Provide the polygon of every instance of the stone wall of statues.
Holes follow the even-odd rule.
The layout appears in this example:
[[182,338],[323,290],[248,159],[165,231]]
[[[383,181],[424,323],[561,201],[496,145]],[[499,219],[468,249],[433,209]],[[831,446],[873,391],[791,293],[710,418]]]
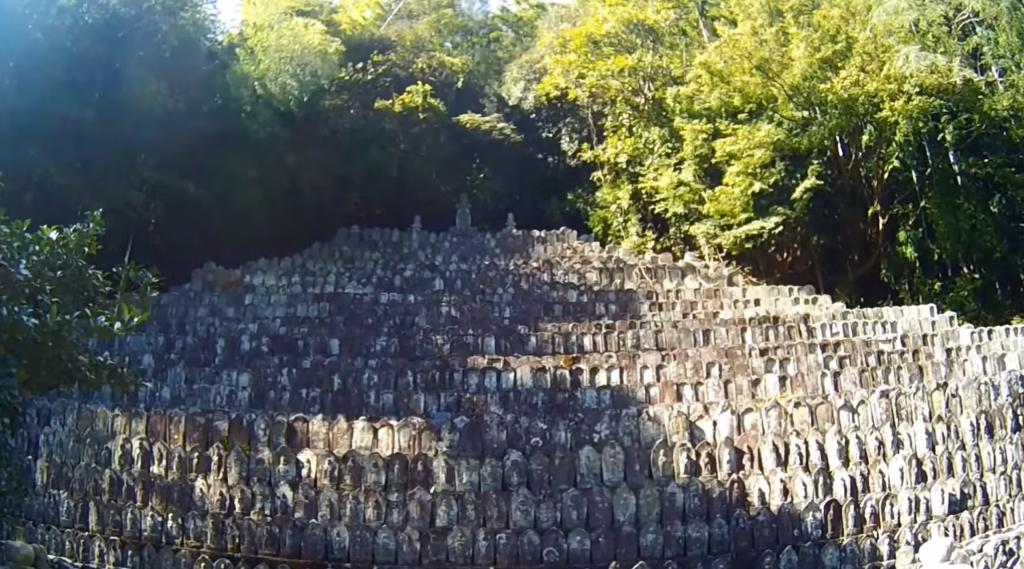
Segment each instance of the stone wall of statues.
[[24,519],[5,521],[4,531],[81,565],[135,569],[350,566],[369,567],[602,567],[642,563],[691,567],[834,568],[884,566],[938,534],[962,543],[1024,525],[1021,363],[1024,327],[975,329],[930,306],[852,310],[808,289],[740,285],[730,268],[700,261],[609,250],[566,231],[432,234],[413,231],[344,230],[336,240],[288,258],[230,270],[205,266],[185,288],[160,296],[150,324],[138,334],[101,347],[140,369],[140,388],[122,397],[105,392],[31,398],[18,442],[32,472]]

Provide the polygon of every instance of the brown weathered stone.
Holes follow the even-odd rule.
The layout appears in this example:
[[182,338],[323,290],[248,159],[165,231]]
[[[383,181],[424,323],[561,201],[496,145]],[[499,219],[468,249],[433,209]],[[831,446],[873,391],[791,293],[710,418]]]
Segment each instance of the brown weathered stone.
[[690,258],[634,257],[579,238],[572,232],[475,231],[464,212],[459,231],[446,234],[344,228],[335,240],[282,260],[261,260],[236,270],[242,287],[224,295],[208,276],[223,269],[203,268],[189,285],[159,297],[147,327],[104,348],[138,365],[150,386],[132,400],[112,401],[95,394],[27,401],[24,447],[34,461],[25,537],[78,563],[101,566],[223,569],[290,566],[650,566],[855,567],[908,562],[908,552],[938,532],[957,540],[961,558],[991,564],[1019,543],[1024,511],[1020,464],[1024,453],[1020,369],[1024,363],[1024,327],[973,328],[931,306],[851,309],[804,288],[734,285],[719,267]]

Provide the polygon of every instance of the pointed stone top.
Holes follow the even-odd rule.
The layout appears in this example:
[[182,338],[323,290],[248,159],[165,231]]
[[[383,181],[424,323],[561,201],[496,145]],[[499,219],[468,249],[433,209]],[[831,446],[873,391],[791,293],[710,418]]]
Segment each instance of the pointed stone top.
[[412,229],[417,231],[422,229],[421,215],[415,215],[414,218],[412,225]]
[[513,213],[508,212],[505,226],[505,230],[512,231],[516,229],[516,224]]
[[470,208],[468,197],[464,192],[460,198],[457,208],[455,228],[458,232],[471,230],[472,222]]

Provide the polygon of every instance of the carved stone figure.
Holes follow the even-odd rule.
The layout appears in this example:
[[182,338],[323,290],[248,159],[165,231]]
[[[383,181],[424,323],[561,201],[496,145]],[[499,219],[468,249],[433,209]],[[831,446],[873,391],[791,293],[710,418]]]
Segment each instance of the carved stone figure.
[[891,565],[901,548],[916,548],[935,531],[959,539],[1012,528],[1023,519],[1021,411],[1011,402],[1024,334],[1022,327],[972,328],[933,307],[848,308],[807,290],[784,286],[740,286],[734,271],[693,256],[643,255],[600,245],[571,231],[518,231],[511,216],[505,232],[474,231],[467,196],[461,197],[451,233],[426,232],[418,219],[411,230],[342,228],[334,239],[282,260],[258,260],[237,270],[204,266],[185,287],[158,296],[147,324],[97,349],[140,369],[148,385],[132,394],[80,393],[26,398],[24,425],[11,442],[31,460],[23,535],[83,565],[171,569],[248,569],[256,556],[287,568],[309,565],[490,567],[682,565],[712,569],[736,566],[790,569]]

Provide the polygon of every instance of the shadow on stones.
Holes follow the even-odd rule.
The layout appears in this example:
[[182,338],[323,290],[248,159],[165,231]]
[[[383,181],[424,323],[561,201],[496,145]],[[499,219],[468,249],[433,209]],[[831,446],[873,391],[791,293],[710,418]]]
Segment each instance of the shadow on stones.
[[141,389],[115,402],[109,393],[32,399],[17,444],[33,464],[24,519],[8,520],[6,531],[88,567],[175,567],[569,567],[647,566],[796,568],[887,567],[900,547],[916,547],[937,532],[961,540],[1022,523],[1020,404],[1011,387],[1019,365],[1020,327],[973,330],[931,307],[852,310],[792,287],[733,287],[726,275],[692,259],[632,258],[599,249],[568,232],[447,235],[347,230],[334,242],[278,262],[260,262],[236,272],[207,267],[185,289],[163,296],[146,331],[103,348],[126,357],[142,371]]

